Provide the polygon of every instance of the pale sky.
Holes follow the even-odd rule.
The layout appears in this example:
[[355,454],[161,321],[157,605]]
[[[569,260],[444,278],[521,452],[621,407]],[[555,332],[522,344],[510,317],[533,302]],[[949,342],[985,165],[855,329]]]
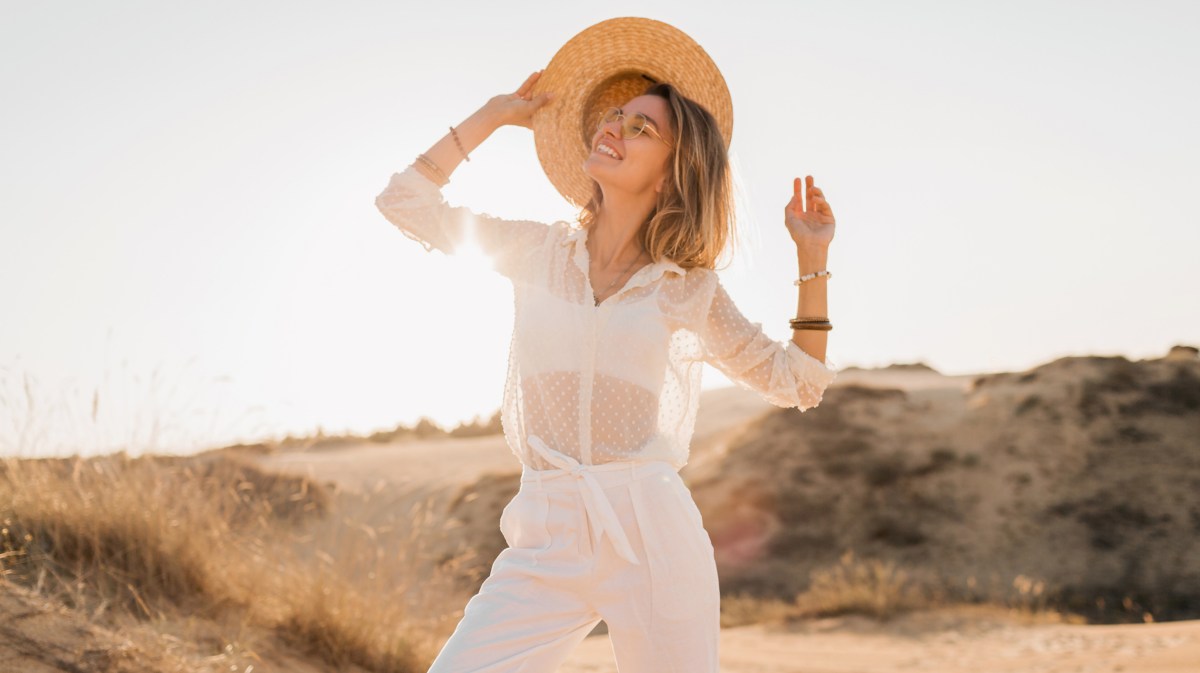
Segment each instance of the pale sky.
[[[0,453],[173,452],[312,430],[370,432],[428,416],[445,426],[494,412],[500,403],[512,321],[512,287],[477,259],[426,252],[387,222],[373,204],[390,177],[496,94],[512,92],[574,34],[608,17],[636,15],[665,21],[690,34],[721,67],[735,104],[731,155],[744,195],[741,254],[721,277],[743,312],[783,342],[796,304],[794,247],[782,223],[794,176],[813,175],[833,207],[838,226],[829,254],[830,360],[840,367],[923,362],[947,374],[1022,370],[1065,355],[1162,356],[1174,343],[1200,344],[1200,219],[1194,197],[1200,182],[1199,5],[1189,2],[506,2],[3,3],[0,43]],[[505,126],[473,152],[444,191],[448,202],[503,217],[552,221],[576,215],[541,173],[530,130]],[[708,367],[705,388],[730,383]]]

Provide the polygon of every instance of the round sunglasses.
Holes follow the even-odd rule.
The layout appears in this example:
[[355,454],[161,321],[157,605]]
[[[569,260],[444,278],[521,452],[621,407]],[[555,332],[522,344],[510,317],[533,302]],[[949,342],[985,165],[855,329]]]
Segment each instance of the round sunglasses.
[[597,130],[601,129],[604,125],[621,119],[622,137],[627,140],[635,138],[640,135],[643,131],[647,131],[670,148],[672,145],[662,138],[661,134],[656,130],[651,122],[641,113],[624,114],[620,108],[610,107],[602,112],[596,126]]

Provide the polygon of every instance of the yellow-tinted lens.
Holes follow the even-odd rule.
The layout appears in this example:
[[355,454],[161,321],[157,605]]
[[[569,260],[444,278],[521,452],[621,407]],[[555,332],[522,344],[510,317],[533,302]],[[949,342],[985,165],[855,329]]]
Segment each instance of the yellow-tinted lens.
[[635,113],[631,116],[626,116],[623,127],[624,131],[624,138],[629,139],[634,138],[641,134],[647,122],[646,118],[639,113]]
[[598,128],[606,124],[608,124],[618,119],[622,119],[622,137],[625,139],[631,139],[636,137],[641,134],[647,122],[646,118],[638,112],[631,115],[623,115],[618,108],[612,107],[604,111],[597,126]]

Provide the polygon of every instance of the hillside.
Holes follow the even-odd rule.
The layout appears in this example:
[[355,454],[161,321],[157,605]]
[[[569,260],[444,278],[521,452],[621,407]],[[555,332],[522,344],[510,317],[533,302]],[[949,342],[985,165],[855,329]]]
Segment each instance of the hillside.
[[966,387],[894,387],[856,383],[831,386],[821,406],[803,413],[779,408],[744,428],[721,456],[696,467],[690,474],[692,488],[713,538],[729,589],[787,596],[806,588],[810,571],[835,562],[848,549],[860,556],[893,561],[924,585],[961,598],[985,598],[1014,593],[1014,583],[1027,583],[1040,600],[1099,619],[1175,619],[1200,617],[1200,362],[1193,357],[1171,357],[1133,362],[1121,357],[1065,357],[1024,372],[977,376]]

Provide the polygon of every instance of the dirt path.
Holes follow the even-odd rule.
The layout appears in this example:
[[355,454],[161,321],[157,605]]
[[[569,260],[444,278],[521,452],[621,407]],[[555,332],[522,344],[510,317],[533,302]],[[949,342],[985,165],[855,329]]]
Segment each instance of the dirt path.
[[[1194,673],[1200,669],[1200,620],[1136,625],[1092,625],[1053,623],[1024,623],[994,609],[951,608],[898,618],[883,625],[861,617],[833,618],[813,621],[791,630],[759,625],[724,629],[721,636],[721,669],[723,673],[895,673],[915,671],[945,673],[959,672],[982,673]],[[588,637],[561,668],[560,673],[616,673],[611,644],[606,633]]]

